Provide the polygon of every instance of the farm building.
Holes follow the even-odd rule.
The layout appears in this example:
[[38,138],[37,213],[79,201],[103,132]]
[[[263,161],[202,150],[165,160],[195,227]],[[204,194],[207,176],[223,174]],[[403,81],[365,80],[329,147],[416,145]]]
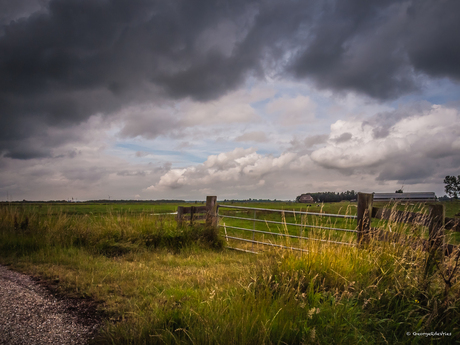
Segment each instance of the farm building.
[[301,194],[299,198],[298,196],[298,202],[303,203],[313,203],[314,201],[314,200],[311,195],[307,194]]

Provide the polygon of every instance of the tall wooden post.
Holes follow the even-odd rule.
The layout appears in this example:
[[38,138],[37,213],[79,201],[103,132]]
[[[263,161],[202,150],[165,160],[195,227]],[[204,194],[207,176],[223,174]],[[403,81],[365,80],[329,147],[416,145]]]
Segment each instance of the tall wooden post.
[[183,216],[184,211],[184,207],[182,206],[178,206],[177,209],[176,222],[177,220],[177,226],[180,227],[182,226]]
[[358,244],[364,243],[369,241],[369,236],[371,221],[373,201],[373,194],[363,193],[358,193],[358,205],[357,212],[358,234]]
[[436,262],[442,261],[442,256],[444,253],[444,248],[443,244],[444,238],[443,234],[444,226],[444,205],[441,204],[437,205],[430,205],[429,233],[428,248],[428,257],[425,266],[424,278],[426,286],[427,286],[429,279],[433,274],[435,270]]
[[197,211],[197,207],[193,206],[191,206],[190,209],[190,225],[193,226],[194,216]]
[[430,211],[429,234],[429,247],[430,251],[433,248],[440,249],[443,247],[444,239],[444,229],[445,209],[443,204],[437,204],[435,205],[430,205]]
[[215,196],[207,196],[206,201],[206,226],[217,228],[217,197]]

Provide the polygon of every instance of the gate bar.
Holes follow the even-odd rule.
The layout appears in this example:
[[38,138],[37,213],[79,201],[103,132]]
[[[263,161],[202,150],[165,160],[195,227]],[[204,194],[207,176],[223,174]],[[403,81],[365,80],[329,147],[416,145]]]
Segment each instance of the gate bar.
[[357,233],[358,231],[357,230],[326,227],[310,225],[303,224],[289,223],[281,222],[256,219],[239,217],[223,215],[219,215],[220,217],[225,218],[231,218],[236,219],[254,221],[270,223],[279,224],[285,225],[284,224],[288,225],[305,227],[314,228],[318,228],[328,230],[333,230],[351,232]]
[[236,206],[225,205],[219,204],[219,207],[229,208],[244,209],[262,211],[282,212],[289,213],[300,214],[311,215],[324,216],[333,217],[344,218],[357,219],[357,216],[349,215],[331,214],[323,213],[307,212],[284,210],[271,209],[259,208]]
[[227,236],[228,238],[242,241],[255,243],[260,244],[277,247],[287,249],[296,250],[306,252],[308,252],[308,250],[293,247],[289,247],[281,245],[258,241],[254,241],[246,239],[231,236]]
[[[313,240],[325,242],[340,244],[351,245],[356,245],[344,242],[335,241],[320,239],[311,238],[293,235],[286,234],[280,233],[276,233],[258,230],[254,230],[243,228],[226,225],[225,224],[225,228],[231,228],[239,230],[248,231],[272,235],[282,236],[286,237],[302,239],[309,240]],[[231,238],[231,237],[226,235],[226,237]],[[219,226],[224,227],[223,225],[219,225]]]

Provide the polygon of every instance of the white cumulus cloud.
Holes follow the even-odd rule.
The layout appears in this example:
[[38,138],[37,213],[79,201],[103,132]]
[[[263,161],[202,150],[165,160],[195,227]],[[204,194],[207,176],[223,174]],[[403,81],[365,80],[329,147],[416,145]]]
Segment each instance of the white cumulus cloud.
[[[372,121],[364,121],[355,119],[347,120],[340,120],[331,125],[330,137],[325,146],[314,151],[311,155],[311,159],[326,168],[339,169],[358,169],[367,168],[377,173],[377,180],[396,179],[403,180],[428,176],[438,170],[440,174],[446,172],[455,167],[455,163],[460,157],[460,146],[458,140],[460,133],[460,115],[459,110],[433,104],[429,109],[399,118],[390,126],[382,131],[381,124],[385,120],[377,118]],[[379,134],[384,131],[384,135]]]
[[207,160],[202,164],[188,167],[184,169],[172,169],[163,175],[157,183],[147,188],[146,191],[157,191],[181,188],[195,188],[200,190],[209,186],[219,186],[220,189],[227,187],[251,190],[267,185],[267,176],[278,173],[284,169],[290,170],[298,168],[297,154],[289,152],[284,153],[277,157],[270,155],[262,155],[257,153],[255,148],[244,149],[242,148],[237,148],[232,151],[209,156]]

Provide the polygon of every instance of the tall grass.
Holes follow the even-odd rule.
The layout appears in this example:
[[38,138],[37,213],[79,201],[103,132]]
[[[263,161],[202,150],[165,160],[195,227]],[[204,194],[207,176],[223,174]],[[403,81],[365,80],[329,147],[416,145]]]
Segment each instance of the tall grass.
[[[256,255],[220,250],[221,242],[205,228],[177,228],[171,219],[119,213],[102,217],[38,216],[35,212],[24,213],[3,208],[0,212],[0,260],[21,269],[53,279],[65,291],[92,297],[101,302],[109,317],[96,342],[103,344],[368,344],[383,344],[456,343],[460,336],[460,286],[457,266],[459,255],[458,250],[450,257],[442,258],[404,242],[394,243],[371,240],[363,247],[344,246],[315,241],[302,241],[302,247],[308,252],[298,253],[287,250],[272,250]],[[409,225],[398,227],[392,221],[380,223],[382,227],[406,234],[412,231]],[[415,336],[411,333],[436,332],[450,332],[450,336]],[[426,273],[431,257],[434,261],[433,269]]]
[[222,248],[222,242],[213,230],[202,226],[177,228],[176,223],[172,217],[164,216],[154,217],[145,213],[138,214],[120,213],[95,216],[86,215],[82,216],[74,216],[63,213],[54,214],[50,208],[48,215],[44,216],[37,212],[4,206],[0,208],[0,217],[1,221],[0,234],[2,240],[0,244],[0,250],[5,253],[25,254],[43,248],[59,247],[63,248],[82,247],[94,254],[102,254],[111,257],[120,255],[150,247],[162,247],[177,251],[192,244],[196,243],[217,248]]

